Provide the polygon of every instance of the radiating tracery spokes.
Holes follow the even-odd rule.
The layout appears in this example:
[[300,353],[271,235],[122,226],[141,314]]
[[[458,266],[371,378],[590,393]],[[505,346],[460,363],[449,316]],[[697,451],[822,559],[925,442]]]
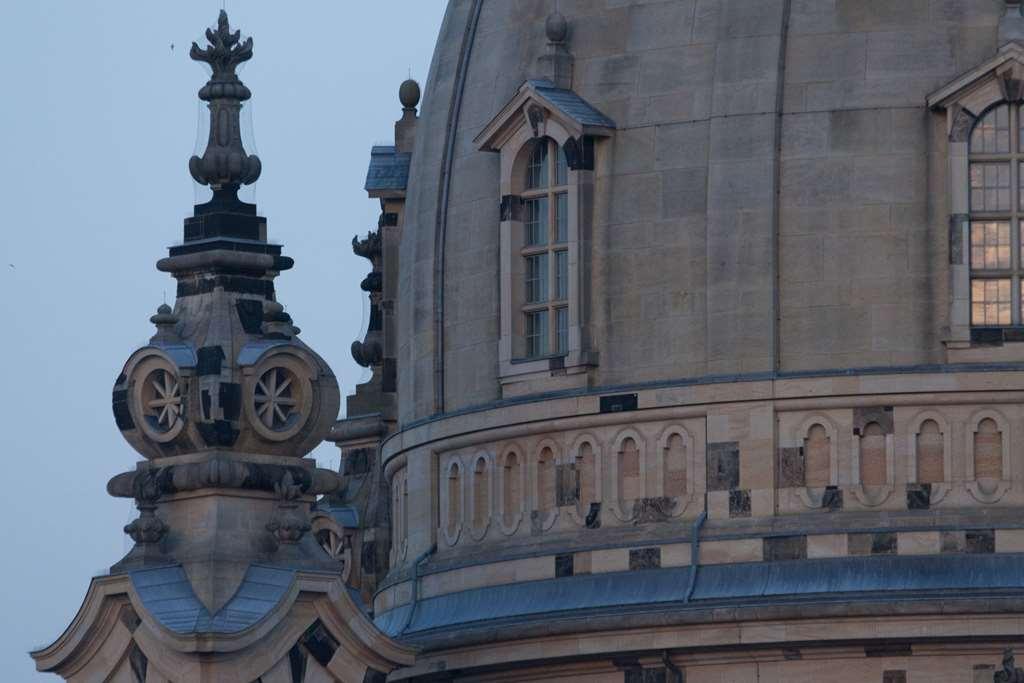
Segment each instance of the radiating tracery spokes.
[[280,429],[286,426],[289,418],[295,411],[298,401],[293,394],[295,376],[283,368],[273,368],[265,373],[256,383],[255,398],[256,415],[266,427],[272,429]]
[[330,530],[326,530],[320,534],[319,539],[321,547],[334,559],[341,560],[346,549],[344,539],[334,532]]
[[147,412],[161,429],[168,431],[177,423],[181,412],[181,395],[180,384],[177,378],[165,370],[158,370],[149,376],[148,380],[153,391],[152,396],[146,403]]

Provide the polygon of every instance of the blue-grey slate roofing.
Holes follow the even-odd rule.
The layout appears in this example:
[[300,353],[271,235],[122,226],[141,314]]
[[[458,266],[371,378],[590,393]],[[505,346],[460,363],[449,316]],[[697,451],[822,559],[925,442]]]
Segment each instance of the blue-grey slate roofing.
[[536,92],[560,110],[566,116],[585,126],[596,126],[614,128],[616,123],[571,90],[556,87],[552,82],[544,79],[535,79],[526,81]]
[[150,346],[160,349],[165,353],[180,367],[195,367],[197,361],[195,352],[192,346],[183,344],[169,344],[161,342],[153,342]]
[[237,359],[239,366],[246,366],[255,364],[267,350],[276,346],[287,345],[288,342],[277,340],[262,340],[246,343],[240,350]]
[[403,190],[407,187],[411,154],[397,152],[395,146],[374,146],[371,150],[371,156],[365,184],[366,191]]
[[282,600],[294,580],[295,570],[255,565],[250,566],[235,595],[215,614],[211,615],[196,596],[182,567],[176,565],[130,572],[131,581],[146,610],[165,627],[179,634],[206,633],[237,633],[258,623]]
[[340,526],[348,528],[359,528],[359,520],[358,511],[352,507],[330,507],[325,510]]
[[[955,593],[1024,590],[1024,555],[1016,554],[989,555],[879,556],[700,566],[693,598],[685,602],[690,567],[575,576],[469,590],[418,601],[405,634],[504,620],[526,619],[587,610],[618,608],[662,603],[675,609],[716,607],[732,604],[757,605],[797,600],[826,602],[876,598],[897,599],[902,595],[926,596],[931,592]],[[394,637],[406,623],[411,605],[405,605],[377,616],[375,623],[384,632]]]

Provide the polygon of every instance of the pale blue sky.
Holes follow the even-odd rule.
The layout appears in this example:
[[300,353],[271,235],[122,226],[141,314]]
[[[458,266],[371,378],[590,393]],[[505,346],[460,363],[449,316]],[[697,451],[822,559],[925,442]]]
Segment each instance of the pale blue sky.
[[[4,473],[0,498],[0,679],[6,683],[58,679],[36,674],[26,651],[56,639],[77,611],[91,577],[117,561],[128,548],[121,527],[136,515],[129,502],[106,496],[105,483],[139,458],[116,431],[110,408],[110,389],[127,356],[153,333],[148,319],[165,296],[173,300],[174,281],[153,266],[181,236],[182,219],[190,213],[196,194],[185,165],[195,146],[198,108],[196,93],[205,81],[204,69],[188,59],[188,47],[215,20],[223,0],[179,0],[159,3],[134,0],[6,0],[0,13],[0,197],[3,206],[0,226],[0,448]],[[260,213],[268,218],[270,236],[297,264],[277,280],[278,296],[303,331],[302,338],[322,354],[338,374],[343,396],[363,377],[347,351],[363,325],[364,308],[359,285],[369,263],[351,254],[350,238],[375,227],[379,208],[362,189],[371,144],[390,141],[400,110],[396,89],[408,73],[424,83],[445,0],[306,1],[226,0],[231,23],[254,37],[254,56],[241,75],[254,94],[251,122],[264,173],[254,188]],[[336,467],[334,449],[319,448],[317,458]]]

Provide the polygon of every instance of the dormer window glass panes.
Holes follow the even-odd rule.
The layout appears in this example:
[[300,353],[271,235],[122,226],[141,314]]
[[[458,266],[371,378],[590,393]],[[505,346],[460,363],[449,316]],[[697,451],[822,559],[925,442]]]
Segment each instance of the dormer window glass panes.
[[1002,327],[1024,324],[1022,309],[1024,282],[1022,276],[1020,219],[1024,212],[1024,143],[1021,108],[1003,103],[989,109],[974,126],[970,138],[969,193],[970,209],[969,246],[971,313],[971,325],[975,327]]
[[520,256],[525,260],[523,271],[525,282],[523,314],[527,358],[537,358],[552,354],[565,354],[568,350],[569,263],[567,250],[569,218],[568,188],[569,176],[565,154],[557,143],[548,137],[534,141],[526,169],[525,190],[522,195],[524,212],[524,238]]

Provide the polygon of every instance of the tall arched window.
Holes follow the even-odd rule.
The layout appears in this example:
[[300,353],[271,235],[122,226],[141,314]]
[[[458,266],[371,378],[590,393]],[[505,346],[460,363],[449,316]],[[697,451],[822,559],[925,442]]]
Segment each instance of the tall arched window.
[[970,231],[971,325],[975,327],[999,327],[1022,324],[1021,306],[1022,268],[1020,249],[1020,216],[1024,209],[1024,195],[1021,191],[1024,176],[1021,172],[1024,161],[1024,138],[1021,134],[1020,107],[1001,104],[992,108],[979,119],[972,131],[970,139],[970,197]]
[[523,283],[523,324],[526,358],[565,354],[568,350],[569,308],[569,235],[568,166],[564,152],[553,139],[545,137],[534,141],[525,170],[526,175],[523,194],[523,241],[521,248]]

